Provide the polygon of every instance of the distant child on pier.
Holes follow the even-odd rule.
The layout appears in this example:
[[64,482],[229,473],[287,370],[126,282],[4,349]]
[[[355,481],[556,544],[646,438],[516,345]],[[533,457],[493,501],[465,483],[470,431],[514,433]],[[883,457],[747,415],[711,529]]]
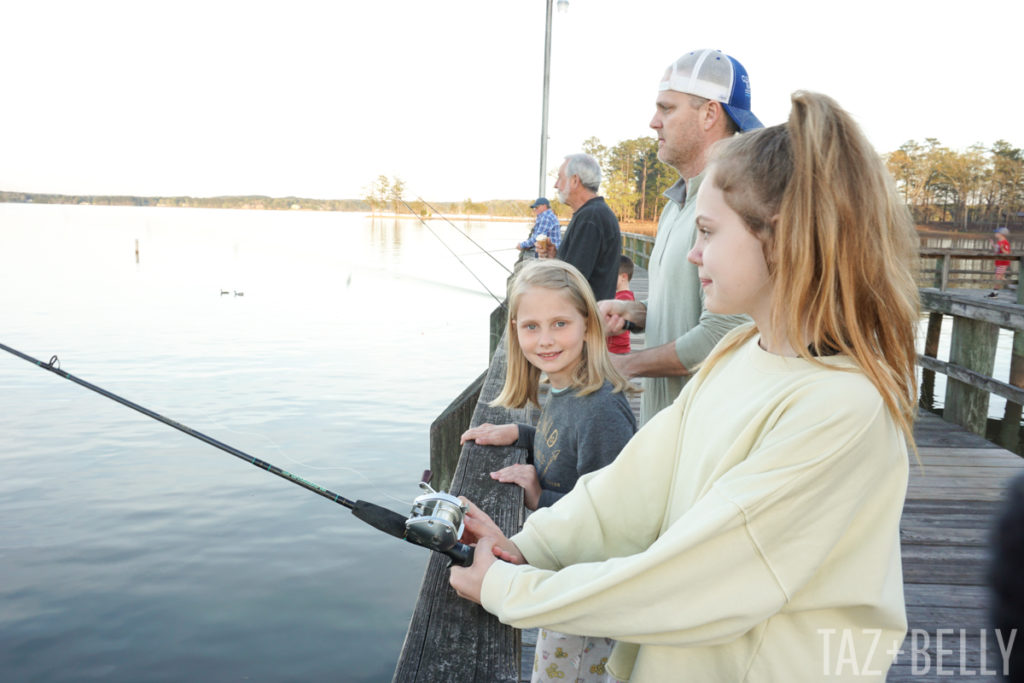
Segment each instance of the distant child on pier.
[[[579,477],[610,464],[636,431],[636,421],[625,394],[636,390],[610,365],[600,316],[589,283],[575,267],[560,260],[538,260],[523,265],[510,289],[507,333],[508,363],[504,388],[492,404],[521,409],[528,401],[537,404],[541,372],[546,374],[552,388],[536,427],[524,424],[482,424],[463,433],[461,441],[474,440],[481,445],[515,445],[528,449],[530,464],[514,465],[490,474],[496,481],[518,485],[524,490],[525,505],[530,511],[551,505],[569,492]],[[538,636],[533,681],[544,681],[556,678],[571,681],[605,681],[603,662],[611,652],[611,639],[570,636],[542,629]]]
[[672,681],[883,681],[907,629],[900,547],[900,521],[908,480],[908,452],[916,410],[915,335],[919,315],[914,224],[880,158],[849,114],[827,96],[797,91],[787,123],[727,138],[716,146],[696,198],[697,240],[687,256],[698,272],[708,312],[749,315],[754,321],[725,335],[673,404],[650,419],[609,466],[586,476],[557,504],[530,515],[521,532],[509,540],[478,507],[470,505],[463,542],[477,542],[472,566],[451,568],[450,582],[457,592],[516,628],[549,627],[572,633],[594,633],[617,640],[606,669],[611,675],[637,683]]
[[[1011,253],[1011,246],[1008,240],[1009,229],[1005,227],[1000,227],[995,230],[995,240],[994,249],[996,254],[1003,255]],[[1002,282],[1010,264],[1010,260],[995,260],[995,279],[992,291],[986,296],[991,297],[996,297],[1000,288],[1002,287]]]
[[[615,297],[618,300],[635,301],[635,297],[630,288],[630,284],[634,270],[634,264],[628,256],[621,254]],[[609,352],[617,354],[627,354],[631,352],[630,341],[630,331],[625,329],[622,333],[608,337],[607,342]]]

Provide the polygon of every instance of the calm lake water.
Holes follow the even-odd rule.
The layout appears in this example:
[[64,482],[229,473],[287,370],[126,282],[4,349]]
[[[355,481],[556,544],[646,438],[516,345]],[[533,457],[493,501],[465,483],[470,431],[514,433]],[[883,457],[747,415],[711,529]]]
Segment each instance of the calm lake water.
[[[0,341],[45,361],[57,354],[63,370],[352,499],[365,499],[407,514],[428,458],[428,425],[487,364],[487,316],[497,303],[421,222],[329,213],[0,204]],[[4,680],[33,681],[382,681],[392,674],[429,553],[364,526],[345,509],[9,354],[0,352],[0,668]],[[503,292],[506,272],[449,224],[435,219],[429,224],[493,292]],[[455,223],[509,267],[516,257],[510,247],[530,229],[523,223]]]

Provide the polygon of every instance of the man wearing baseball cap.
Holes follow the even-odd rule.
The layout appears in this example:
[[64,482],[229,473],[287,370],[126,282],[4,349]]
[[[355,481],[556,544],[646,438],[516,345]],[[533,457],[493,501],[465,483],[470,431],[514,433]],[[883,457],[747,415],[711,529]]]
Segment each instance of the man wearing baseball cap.
[[606,334],[617,334],[627,327],[645,330],[645,350],[612,358],[614,363],[626,377],[644,377],[641,399],[641,423],[645,423],[656,413],[671,404],[682,389],[691,371],[729,329],[749,320],[746,316],[717,315],[706,312],[696,267],[686,259],[695,237],[695,200],[712,145],[719,140],[763,125],[751,111],[750,82],[745,69],[736,59],[717,50],[704,49],[686,53],[667,67],[659,85],[654,116],[649,125],[658,135],[658,159],[677,170],[681,178],[664,193],[669,200],[662,212],[649,265],[649,294],[646,302],[602,301],[598,304],[605,318]]
[[561,241],[561,228],[559,220],[556,215],[551,209],[548,199],[544,197],[538,197],[530,206],[536,218],[530,237],[517,245],[518,249],[524,252],[522,258],[535,257],[537,240],[543,235],[557,249]]

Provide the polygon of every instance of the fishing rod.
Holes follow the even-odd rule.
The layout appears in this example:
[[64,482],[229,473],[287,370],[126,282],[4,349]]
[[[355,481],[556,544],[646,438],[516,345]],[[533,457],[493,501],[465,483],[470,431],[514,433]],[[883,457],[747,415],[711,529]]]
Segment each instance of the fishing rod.
[[399,198],[399,200],[441,243],[452,254],[495,300],[501,308],[506,309],[504,301],[494,294],[480,278],[476,274],[455,252],[433,229],[421,216],[414,211],[404,199]]
[[453,228],[462,235],[471,241],[481,251],[489,256],[504,269],[511,274],[512,272],[507,266],[494,257],[492,252],[487,250],[473,239],[470,235],[456,225],[436,208],[421,197],[417,196],[417,199],[431,209],[431,211],[443,218]]
[[468,509],[459,499],[445,492],[434,491],[426,482],[419,485],[426,492],[415,499],[411,514],[407,518],[389,509],[361,500],[353,501],[204,434],[60,369],[58,356],[52,356],[48,364],[1,343],[0,348],[39,367],[143,414],[228,453],[263,470],[267,471],[349,509],[359,519],[385,533],[448,556],[455,565],[469,566],[473,559],[473,548],[458,541],[464,529],[463,518]]

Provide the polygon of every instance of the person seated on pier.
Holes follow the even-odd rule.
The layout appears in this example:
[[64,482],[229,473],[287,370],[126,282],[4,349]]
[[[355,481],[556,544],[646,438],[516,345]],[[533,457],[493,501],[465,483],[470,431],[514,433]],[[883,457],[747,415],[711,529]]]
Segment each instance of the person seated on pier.
[[[508,359],[504,389],[491,404],[520,409],[530,402],[537,405],[540,376],[545,372],[552,388],[536,427],[525,424],[483,424],[465,431],[460,441],[474,440],[481,445],[516,445],[528,450],[528,464],[509,466],[491,474],[496,481],[521,486],[528,510],[549,506],[570,492],[579,477],[610,464],[636,431],[636,419],[624,394],[635,390],[611,365],[596,302],[585,278],[574,266],[558,260],[531,261],[518,272],[510,288],[506,339]],[[602,659],[607,659],[613,643],[610,639],[566,635],[543,629],[538,636],[534,669],[537,677],[570,675],[565,680],[591,680],[582,675],[592,666],[603,671]],[[566,657],[547,657],[559,649]]]
[[639,683],[669,681],[760,681],[883,680],[906,634],[899,527],[907,485],[916,393],[914,337],[919,308],[914,273],[916,249],[913,223],[881,161],[849,114],[824,95],[797,91],[787,123],[739,135],[717,144],[696,199],[698,236],[687,257],[696,265],[710,312],[749,315],[754,321],[727,333],[673,403],[644,425],[609,466],[582,477],[560,501],[529,516],[522,531],[508,540],[480,508],[470,505],[463,542],[477,543],[473,565],[449,570],[454,590],[516,628],[548,627],[617,640],[606,670],[613,676]]

